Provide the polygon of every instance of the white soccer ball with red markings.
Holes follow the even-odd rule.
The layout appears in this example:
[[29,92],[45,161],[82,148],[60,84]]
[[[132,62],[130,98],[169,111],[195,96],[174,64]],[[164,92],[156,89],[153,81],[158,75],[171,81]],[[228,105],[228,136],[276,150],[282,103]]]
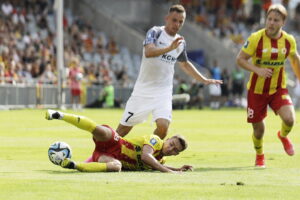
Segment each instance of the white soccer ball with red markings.
[[52,163],[56,165],[60,165],[62,161],[66,158],[71,158],[72,154],[71,148],[70,147],[67,143],[58,141],[50,145],[50,146],[48,150],[48,155],[49,159]]

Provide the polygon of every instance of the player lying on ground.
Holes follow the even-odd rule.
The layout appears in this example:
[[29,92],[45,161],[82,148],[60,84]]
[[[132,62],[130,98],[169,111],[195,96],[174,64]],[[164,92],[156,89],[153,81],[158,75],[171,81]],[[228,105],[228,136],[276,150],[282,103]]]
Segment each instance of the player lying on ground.
[[168,156],[177,155],[187,148],[187,142],[182,136],[178,135],[172,137],[164,141],[155,135],[142,136],[130,139],[125,139],[119,136],[117,132],[108,126],[104,125],[98,125],[93,121],[85,117],[52,110],[48,110],[46,113],[46,120],[58,119],[62,120],[82,129],[92,133],[95,145],[95,149],[91,158],[88,159],[87,163],[76,163],[68,158],[64,160],[61,165],[63,168],[76,169],[83,172],[112,172],[124,170],[128,170],[137,171],[149,169],[158,170],[162,172],[174,172],[192,170],[192,166],[184,165],[180,168],[174,168],[163,165],[163,156]]

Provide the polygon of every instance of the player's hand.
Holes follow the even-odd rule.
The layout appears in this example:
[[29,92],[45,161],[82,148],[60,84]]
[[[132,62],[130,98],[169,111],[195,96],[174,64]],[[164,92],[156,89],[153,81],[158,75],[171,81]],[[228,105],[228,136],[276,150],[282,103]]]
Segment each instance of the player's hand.
[[179,37],[177,38],[172,42],[170,46],[171,50],[174,50],[175,49],[182,43],[183,37]]
[[204,81],[204,84],[208,85],[209,84],[223,84],[223,80],[208,79],[207,79]]
[[183,165],[180,169],[180,171],[189,171],[187,170],[193,171],[193,167],[189,165]]
[[174,170],[176,171],[172,170],[171,173],[174,174],[182,174],[183,172],[179,170]]
[[258,68],[256,72],[257,74],[258,75],[265,78],[271,78],[273,74],[273,70],[268,68]]

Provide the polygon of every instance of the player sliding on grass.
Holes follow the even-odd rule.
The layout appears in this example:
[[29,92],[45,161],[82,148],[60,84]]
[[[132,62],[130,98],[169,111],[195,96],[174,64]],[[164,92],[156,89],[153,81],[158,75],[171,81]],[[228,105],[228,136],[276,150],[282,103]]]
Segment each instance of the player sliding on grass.
[[180,168],[174,168],[163,165],[163,156],[168,156],[177,155],[187,148],[187,142],[182,136],[176,135],[164,141],[155,135],[142,136],[131,139],[125,139],[119,136],[117,132],[108,126],[104,125],[98,125],[93,121],[85,117],[52,110],[48,110],[46,113],[46,120],[59,119],[69,123],[79,128],[92,133],[95,145],[95,149],[91,158],[88,159],[87,163],[76,163],[68,158],[64,160],[61,165],[63,168],[76,169],[83,172],[117,172],[122,170],[120,169],[138,171],[149,169],[158,170],[162,172],[174,172],[192,170],[192,166],[185,165]]
[[[265,129],[264,119],[267,114],[267,106],[269,105],[275,113],[279,115],[282,120],[281,130],[277,134],[282,143],[287,154],[291,156],[294,155],[293,145],[287,136],[293,127],[295,120],[295,113],[293,105],[286,86],[286,75],[284,65],[286,58],[289,57],[291,61],[292,67],[299,80],[300,80],[300,58],[298,54],[294,37],[286,33],[282,28],[287,17],[287,11],[281,4],[274,4],[268,9],[265,28],[254,33],[250,36],[237,57],[237,63],[243,68],[251,72],[250,78],[247,86],[248,90],[248,122],[253,124],[253,134],[252,138],[256,152],[256,161],[255,165],[259,167],[265,167],[265,162],[263,148],[263,137]],[[252,57],[252,64],[247,61]]]

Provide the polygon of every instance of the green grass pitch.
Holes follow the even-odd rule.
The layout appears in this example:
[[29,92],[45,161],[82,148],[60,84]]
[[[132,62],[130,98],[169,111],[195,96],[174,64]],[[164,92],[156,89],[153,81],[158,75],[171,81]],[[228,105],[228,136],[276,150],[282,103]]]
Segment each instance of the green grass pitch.
[[[266,131],[264,142],[267,169],[259,170],[254,168],[254,152],[251,139],[251,125],[246,123],[246,110],[232,109],[234,110],[225,109],[220,111],[202,110],[193,110],[175,111],[168,135],[183,134],[189,142],[189,148],[177,157],[167,157],[167,164],[178,167],[184,164],[190,164],[194,166],[194,171],[180,174],[168,174],[157,172],[88,173],[81,173],[76,171],[64,169],[52,164],[48,159],[47,152],[49,145],[56,141],[65,141],[72,147],[74,161],[82,161],[91,155],[94,147],[90,134],[62,121],[48,121],[44,119],[45,110],[24,110],[0,111],[0,200],[60,200],[149,199],[153,200],[168,199],[182,199],[186,200],[195,199],[285,199],[300,199],[300,129],[299,120],[300,112],[297,112],[297,121],[290,135],[295,147],[296,155],[290,157],[286,155],[276,135],[281,123],[279,118],[269,111],[266,121]],[[100,124],[109,124],[116,129],[123,110],[104,110],[84,110],[80,112],[71,112],[89,117]],[[135,127],[127,137],[131,137],[135,135],[151,134],[156,125],[148,122]],[[236,185],[240,181],[244,185]]]

